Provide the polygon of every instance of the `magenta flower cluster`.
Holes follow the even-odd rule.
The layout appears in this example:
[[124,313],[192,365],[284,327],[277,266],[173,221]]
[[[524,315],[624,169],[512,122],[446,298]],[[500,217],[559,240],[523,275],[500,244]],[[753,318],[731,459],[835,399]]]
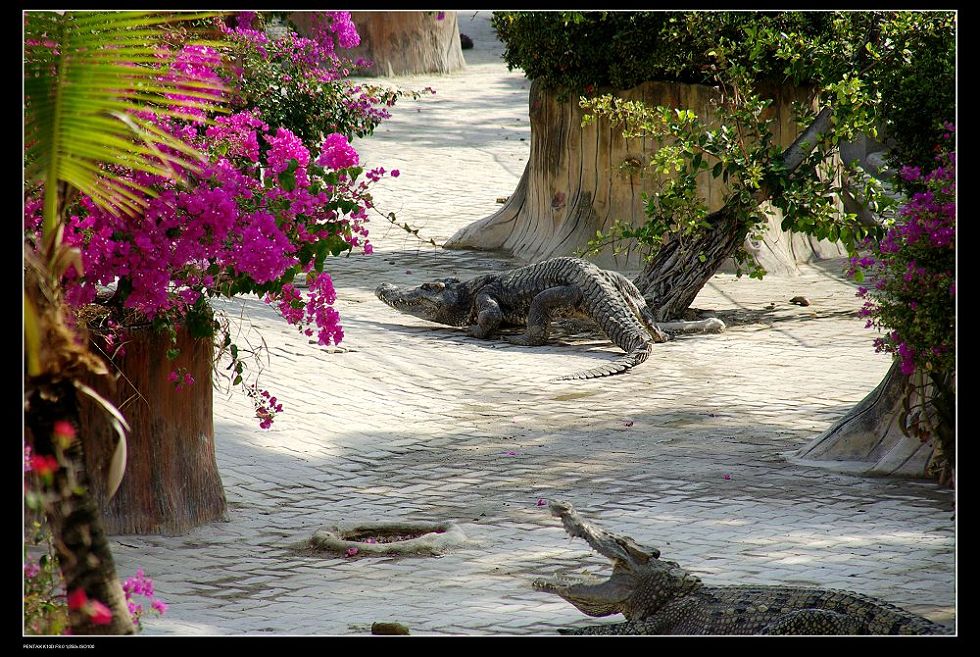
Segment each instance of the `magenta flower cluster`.
[[[171,328],[182,322],[203,334],[219,329],[206,302],[208,297],[254,293],[279,310],[286,321],[321,344],[338,344],[343,337],[332,280],[323,269],[326,257],[356,250],[368,254],[374,250],[368,238],[368,211],[373,207],[369,187],[388,173],[382,166],[364,170],[350,138],[370,134],[401,93],[348,81],[350,63],[338,54],[361,42],[349,12],[316,12],[309,39],[290,32],[274,40],[263,32],[260,14],[242,11],[218,22],[232,53],[228,59],[209,46],[172,46],[158,50],[161,78],[178,84],[180,91],[168,97],[179,113],[163,119],[147,112],[139,115],[202,154],[197,169],[177,172],[184,178],[181,183],[135,170],[106,172],[127,184],[144,205],[138,217],[99,207],[88,197],[74,197],[68,207],[63,240],[80,251],[84,276],[69,267],[63,281],[66,302],[77,307],[104,298],[108,288],[114,310],[100,328],[106,354],[124,356],[121,312],[130,310]],[[43,188],[25,193],[25,232],[29,243],[40,244]],[[225,91],[213,94],[212,102],[230,100],[232,113],[212,119],[211,107],[187,108],[186,99],[201,99],[200,82],[222,82]],[[283,407],[253,390],[263,429]],[[193,385],[193,376],[179,367],[169,377],[177,390]],[[232,351],[236,385],[244,386],[243,364]],[[305,288],[294,286],[296,277],[305,277]],[[176,359],[175,348],[166,357]]]
[[866,327],[881,329],[884,334],[875,340],[876,351],[892,353],[899,360],[902,373],[909,376],[919,370],[931,373],[950,372],[955,369],[955,317],[956,157],[952,150],[953,126],[948,125],[943,152],[937,159],[937,167],[925,174],[917,167],[905,167],[901,172],[903,179],[921,189],[905,203],[895,224],[877,244],[868,243],[869,253],[851,260],[850,275],[868,282],[857,289],[858,296],[865,299],[860,315],[867,318]]
[[342,169],[352,167],[359,164],[359,158],[358,154],[344,135],[337,133],[333,133],[327,136],[321,149],[321,153],[316,162],[318,165],[334,169]]
[[246,392],[251,399],[255,408],[255,416],[260,420],[260,428],[268,430],[270,428],[276,415],[283,411],[283,406],[268,390],[260,389],[254,384],[246,388]]
[[[68,214],[63,241],[80,250],[85,274],[79,278],[71,267],[64,280],[65,298],[73,307],[93,302],[103,286],[116,286],[115,301],[150,318],[177,321],[200,308],[206,297],[256,293],[279,309],[287,321],[325,345],[338,343],[344,338],[339,316],[332,305],[337,298],[329,275],[323,271],[324,257],[358,249],[369,255],[373,249],[368,238],[368,210],[373,206],[368,187],[386,173],[380,166],[362,175],[357,152],[342,133],[329,133],[318,149],[311,149],[286,126],[273,130],[255,110],[220,116],[207,125],[202,113],[185,113],[184,119],[146,117],[202,154],[205,158],[199,171],[188,173],[189,181],[181,184],[139,171],[113,173],[131,182],[133,190],[152,189],[156,195],[144,194],[145,210],[137,217],[126,217],[99,207],[87,196],[75,200]],[[212,49],[186,46],[174,59],[188,80],[215,79],[218,61]],[[43,189],[25,198],[25,229],[35,244],[39,243]],[[182,388],[192,384],[188,373],[173,371],[171,382]],[[296,275],[306,275],[307,287],[302,293],[292,285]],[[108,330],[108,349],[119,349],[114,331]],[[337,38],[342,45],[354,39],[343,28]],[[341,11],[332,25],[347,25]],[[268,416],[274,416],[277,406],[271,403]],[[240,29],[249,22],[240,18]]]
[[[246,292],[265,293],[270,301],[278,301],[296,273],[310,274],[311,283],[301,307],[310,306],[304,319],[316,327],[321,344],[337,343],[342,337],[336,313],[328,311],[335,298],[329,275],[322,273],[316,255],[359,248],[368,253],[372,252],[366,225],[371,202],[367,186],[385,173],[382,167],[367,172],[367,180],[358,181],[357,154],[342,135],[329,135],[314,164],[310,153],[290,131],[281,127],[273,136],[252,114],[239,114],[218,119],[194,145],[213,154],[191,185],[176,187],[170,182],[137,172],[130,174],[136,183],[157,188],[159,195],[148,200],[144,215],[136,218],[121,217],[96,206],[89,198],[80,199],[66,226],[65,241],[81,250],[86,276],[78,280],[71,271],[65,284],[67,300],[75,306],[94,301],[99,286],[109,285],[119,278],[126,281],[125,307],[135,309],[150,318],[174,310],[181,316],[204,295]],[[41,204],[34,200],[26,205],[28,230],[37,229]],[[258,167],[257,145],[260,137],[268,143],[264,172]],[[287,321],[299,322],[291,313],[286,315]]]
[[125,580],[122,585],[128,609],[134,624],[141,628],[143,615],[147,612],[143,604],[135,599],[136,595],[143,598],[150,603],[150,609],[161,616],[167,611],[168,605],[161,600],[155,597],[154,585],[152,579],[146,577],[143,570],[138,568],[135,575]]
[[327,54],[334,55],[336,48],[349,49],[357,47],[360,43],[360,37],[353,22],[350,12],[340,11],[330,11],[326,12],[314,12],[311,17],[311,36]]

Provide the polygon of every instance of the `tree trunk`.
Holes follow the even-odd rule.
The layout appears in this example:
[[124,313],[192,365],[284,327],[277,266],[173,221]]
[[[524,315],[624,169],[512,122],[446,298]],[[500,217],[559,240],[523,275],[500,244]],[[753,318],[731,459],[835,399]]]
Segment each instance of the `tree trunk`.
[[[194,339],[182,328],[178,329],[176,346],[181,352],[175,361],[169,361],[165,355],[172,346],[169,336],[148,327],[127,328],[124,355],[107,364],[110,370],[119,374],[114,382],[91,380],[88,384],[119,408],[130,424],[126,472],[118,491],[109,499],[105,477],[97,477],[93,493],[104,514],[106,530],[111,534],[181,534],[196,526],[222,518],[226,509],[226,500],[215,457],[212,378],[213,340],[209,338]],[[105,471],[112,455],[113,429],[104,413],[92,403],[84,402],[81,409],[81,420],[88,429],[86,446],[87,464],[92,473]],[[187,371],[194,379],[194,385],[177,390],[167,375],[174,370]]]
[[[634,282],[644,295],[659,322],[682,317],[702,288],[727,259],[731,257],[745,237],[746,228],[738,222],[734,199],[705,218],[710,227],[700,236],[690,242],[683,243],[676,237],[664,245],[646,266]],[[832,117],[832,110],[826,106],[805,130],[786,147],[781,156],[781,164],[790,174],[799,167],[816,144],[819,136],[826,131]],[[752,203],[758,205],[769,200],[777,190],[764,183],[753,194]]]
[[[364,71],[358,71],[358,75],[379,76],[394,76],[430,73],[449,73],[463,69],[465,65],[460,42],[457,13],[453,11],[438,12],[432,11],[387,12],[354,11],[351,15],[361,40],[360,46],[345,52],[351,59],[364,58],[372,61],[371,67]],[[289,17],[302,33],[305,21],[303,12],[295,12]]]
[[[87,599],[102,602],[113,612],[109,624],[95,624],[82,609],[70,609],[69,618],[73,634],[80,635],[105,634],[133,634],[135,630],[127,606],[95,500],[91,494],[93,481],[87,477],[81,435],[77,437],[63,453],[63,465],[54,472],[52,483],[42,488],[45,504],[45,516],[52,534],[67,594],[83,589]],[[80,425],[78,415],[78,401],[73,384],[69,381],[34,381],[28,401],[28,412],[24,421],[31,434],[32,451],[37,455],[55,457],[55,451],[52,438],[55,421],[68,421],[85,431],[85,425]]]
[[745,239],[745,232],[731,215],[730,209],[726,207],[714,215],[719,218],[710,229],[694,240],[674,238],[663,244],[655,259],[644,269],[634,282],[643,293],[658,322],[684,318],[685,313],[703,287],[717,272],[722,263],[730,257]]
[[[118,578],[97,505],[91,493],[93,483],[87,473],[80,432],[83,436],[87,428],[79,422],[79,406],[74,383],[85,373],[98,373],[101,365],[79,345],[74,334],[65,325],[55,286],[49,286],[46,271],[31,253],[25,253],[25,358],[27,365],[24,420],[28,441],[35,455],[57,459],[59,466],[53,473],[50,482],[41,481],[45,515],[52,535],[67,594],[82,589],[87,599],[104,603],[113,614],[109,624],[95,624],[84,609],[72,609],[68,615],[73,634],[131,634],[135,631]],[[54,426],[59,421],[69,422],[75,430],[75,438],[62,447],[55,447]]]
[[[617,220],[637,226],[646,222],[642,193],[654,191],[653,181],[636,173],[636,164],[648,158],[656,148],[653,139],[623,139],[621,128],[613,128],[605,118],[582,128],[583,112],[575,96],[562,101],[534,80],[529,95],[531,135],[530,158],[520,182],[504,206],[495,214],[462,228],[444,244],[448,248],[503,249],[524,260],[535,261],[575,253],[600,231],[607,232]],[[845,253],[839,245],[780,230],[781,214],[770,207],[761,208],[770,217],[764,240],[743,239],[747,249],[770,273],[798,273],[797,263],[828,257],[839,257]],[[617,96],[655,105],[691,108],[709,123],[713,114],[711,102],[716,93],[710,87],[682,83],[648,82],[628,90],[615,92]],[[763,91],[774,100],[774,135],[777,143],[787,147],[799,133],[792,112],[792,101],[806,99],[804,90],[773,88]],[[600,266],[617,269],[640,269],[643,265],[642,253],[630,244],[619,253],[608,247],[592,259]],[[713,210],[722,206],[726,189],[723,182],[704,171],[698,179],[698,192]],[[723,258],[719,266],[731,267]]]
[[[792,460],[800,464],[815,465],[869,475],[914,477],[921,478],[936,475],[942,483],[952,483],[954,455],[950,439],[953,427],[940,404],[933,418],[937,427],[935,438],[924,441],[908,435],[903,429],[908,430],[916,421],[914,414],[910,415],[905,412],[904,401],[909,384],[908,377],[902,374],[896,360],[879,385],[841,419],[792,456]],[[916,406],[919,400],[913,397],[912,406]]]

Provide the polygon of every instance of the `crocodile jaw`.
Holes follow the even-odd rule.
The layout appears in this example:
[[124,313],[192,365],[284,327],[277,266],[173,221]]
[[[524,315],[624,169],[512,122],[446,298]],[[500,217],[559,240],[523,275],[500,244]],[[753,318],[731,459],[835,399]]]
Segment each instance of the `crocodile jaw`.
[[461,326],[465,324],[470,311],[468,303],[461,303],[455,287],[444,285],[438,289],[432,289],[431,284],[404,289],[390,283],[382,283],[375,290],[376,296],[387,305],[401,312],[429,321],[452,326]]
[[532,583],[535,590],[557,594],[589,616],[602,617],[624,612],[635,590],[635,577],[630,573],[617,569],[608,580],[597,583],[579,582],[568,584],[538,579]]

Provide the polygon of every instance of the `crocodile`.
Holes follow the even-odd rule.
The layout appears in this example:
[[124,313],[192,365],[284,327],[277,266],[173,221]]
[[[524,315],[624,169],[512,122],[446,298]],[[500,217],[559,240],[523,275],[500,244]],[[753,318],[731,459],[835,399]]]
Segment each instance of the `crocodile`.
[[[626,354],[607,364],[561,379],[590,379],[625,372],[648,359],[653,344],[668,341],[671,336],[658,325],[642,294],[630,280],[618,272],[602,269],[592,263],[574,257],[558,257],[498,274],[485,274],[465,281],[452,277],[435,280],[410,289],[401,289],[391,283],[383,283],[376,288],[377,297],[392,308],[434,322],[451,326],[468,327],[471,335],[478,338],[492,338],[501,328],[527,326],[525,335],[503,337],[509,342],[521,345],[541,345],[547,341],[550,323],[554,319],[570,317],[589,317]],[[704,330],[718,330],[719,319],[703,321]],[[677,324],[676,330],[689,330]]]
[[760,585],[705,586],[699,578],[672,561],[660,559],[660,550],[639,545],[630,537],[612,534],[582,519],[569,503],[553,500],[549,506],[552,515],[560,518],[568,535],[586,540],[592,548],[614,563],[610,579],[600,583],[563,582],[538,579],[531,584],[535,590],[557,594],[590,616],[624,615],[628,622],[558,631],[565,634],[719,635],[925,634],[951,634],[949,628],[872,597],[846,590]]

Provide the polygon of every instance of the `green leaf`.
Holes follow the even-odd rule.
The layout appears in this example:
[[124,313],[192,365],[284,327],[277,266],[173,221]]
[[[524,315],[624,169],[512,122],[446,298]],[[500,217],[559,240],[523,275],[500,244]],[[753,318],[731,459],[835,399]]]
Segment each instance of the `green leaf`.
[[279,183],[282,188],[288,192],[294,191],[296,187],[296,182],[295,173],[288,170],[281,172],[278,176]]
[[[169,95],[194,96],[183,105],[202,107],[201,100],[216,102],[222,89],[217,85],[188,80],[171,69],[165,81],[161,75],[165,61],[158,56],[168,37],[167,23],[199,19],[212,14],[149,12],[28,12],[24,16],[24,36],[27,44],[52,39],[58,46],[57,52],[40,45],[25,45],[24,87],[25,95],[24,129],[27,143],[31,144],[25,159],[25,179],[45,182],[43,232],[54,235],[63,208],[59,207],[59,180],[67,183],[111,211],[135,214],[144,203],[141,195],[135,194],[132,185],[101,173],[101,165],[106,164],[145,171],[173,179],[177,168],[194,171],[201,156],[184,143],[137,116],[140,111],[163,117],[181,114]],[[140,189],[143,194],[152,195],[152,190]]]
[[712,169],[712,175],[715,179],[721,176],[723,170],[723,166],[722,162],[716,163]]

